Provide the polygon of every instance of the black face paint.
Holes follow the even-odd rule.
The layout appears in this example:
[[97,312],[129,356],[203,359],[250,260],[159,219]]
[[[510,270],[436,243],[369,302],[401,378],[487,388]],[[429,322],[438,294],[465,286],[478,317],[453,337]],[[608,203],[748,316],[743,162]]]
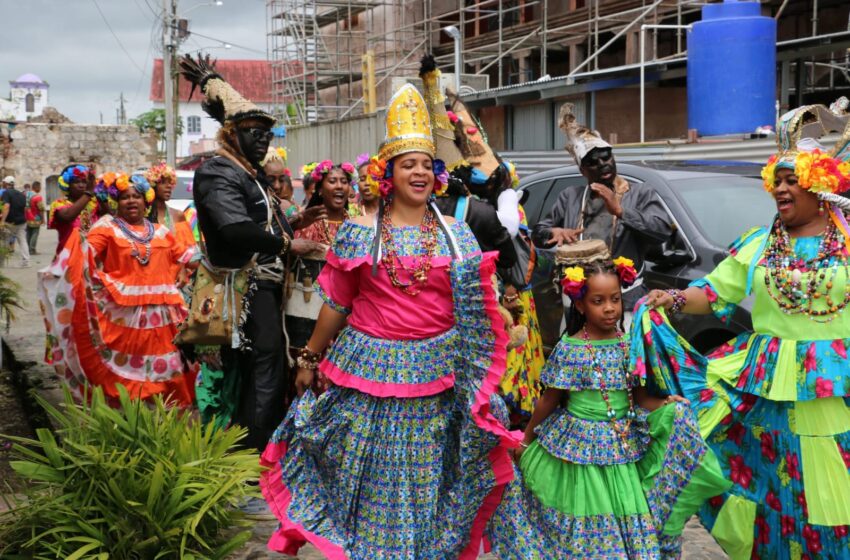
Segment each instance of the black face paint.
[[610,148],[594,148],[581,160],[581,170],[590,183],[600,183],[612,187],[617,173],[615,158]]
[[257,165],[263,160],[269,148],[270,142],[274,135],[268,128],[258,127],[236,128],[236,134],[240,149],[242,153],[252,164]]

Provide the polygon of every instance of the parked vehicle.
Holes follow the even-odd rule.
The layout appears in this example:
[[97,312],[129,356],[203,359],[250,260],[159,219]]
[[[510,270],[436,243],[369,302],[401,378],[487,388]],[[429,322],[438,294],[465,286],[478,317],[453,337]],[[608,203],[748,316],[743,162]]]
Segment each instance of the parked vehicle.
[[177,180],[177,184],[173,190],[171,198],[167,205],[179,211],[184,211],[193,200],[192,189],[194,171],[176,170]]
[[[686,288],[690,282],[706,275],[728,254],[727,246],[753,226],[770,226],[776,211],[772,199],[763,189],[759,176],[760,168],[750,163],[726,162],[671,162],[655,163],[643,162],[635,164],[618,164],[618,174],[634,183],[645,183],[653,187],[675,227],[672,238],[648,254],[644,281],[650,289]],[[561,335],[563,312],[561,296],[553,280],[554,250],[537,246],[538,256],[532,284],[546,352],[551,351]],[[546,216],[563,190],[569,188],[584,188],[586,181],[576,166],[565,166],[525,177],[519,188],[530,192],[524,207],[531,228]],[[743,331],[752,329],[749,298],[741,304],[727,326],[713,316],[697,316],[681,314],[671,319],[678,331],[700,351],[704,352],[719,345]]]

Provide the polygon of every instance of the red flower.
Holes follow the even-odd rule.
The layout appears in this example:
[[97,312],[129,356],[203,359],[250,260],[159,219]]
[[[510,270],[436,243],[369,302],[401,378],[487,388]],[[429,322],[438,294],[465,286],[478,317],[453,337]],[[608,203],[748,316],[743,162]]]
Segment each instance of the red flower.
[[825,398],[833,396],[834,392],[834,389],[832,380],[822,378],[817,376],[815,384],[815,393],[818,398]]
[[709,505],[715,509],[719,508],[723,505],[724,501],[723,495],[719,495],[713,497],[708,500]]
[[[786,466],[789,477],[796,480],[800,480],[799,461],[797,455],[787,451],[786,456]],[[803,493],[800,494],[804,501]]]
[[848,534],[848,525],[842,525],[840,526],[834,526],[833,528],[834,534],[836,539],[841,539],[845,538]]
[[747,393],[741,396],[741,403],[735,407],[737,412],[745,413],[752,409],[757,399],[757,396]]
[[719,297],[716,292],[710,285],[704,285],[703,290],[709,303],[715,303]]
[[694,367],[697,365],[692,356],[690,353],[686,353],[685,356],[685,365],[690,367]]
[[748,365],[741,373],[738,380],[737,384],[737,388],[743,388],[747,383],[750,373],[750,366]]
[[677,359],[674,359],[670,361],[671,368],[674,374],[678,374],[680,370],[681,367]]
[[809,525],[805,525],[803,529],[803,537],[806,541],[807,549],[811,552],[816,554],[822,551],[822,547],[820,533]]
[[804,490],[797,496],[797,501],[803,510],[804,516],[808,519],[808,514],[807,503]]
[[766,498],[766,504],[770,507],[778,512],[782,512],[782,505],[775,493],[772,490],[767,493]]
[[728,429],[727,434],[728,439],[732,441],[739,447],[741,446],[742,439],[746,432],[745,427],[741,423],[737,422]]
[[810,343],[807,349],[806,356],[804,360],[804,368],[806,372],[814,371],[817,367],[817,364],[815,347],[815,343]]
[[779,339],[777,338],[771,338],[769,344],[768,342],[767,351],[769,353],[775,353],[778,351],[779,347]]
[[663,319],[661,315],[654,309],[650,311],[650,318],[653,323],[658,326],[663,324]]
[[765,377],[765,372],[766,354],[762,353],[757,360],[754,376],[757,381],[762,381]]
[[766,520],[763,516],[756,516],[755,523],[757,530],[757,544],[770,544],[770,535],[769,531],[770,529],[769,525]]
[[783,537],[787,537],[787,536],[795,533],[796,527],[795,520],[792,516],[786,515],[781,516],[781,533]]
[[714,397],[715,393],[712,389],[707,388],[700,391],[700,402],[703,403],[709,402]]
[[774,444],[772,436],[770,432],[764,431],[761,436],[761,450],[762,456],[768,459],[772,463],[774,463],[776,459],[776,452],[774,448]]
[[842,339],[836,339],[832,342],[831,347],[835,353],[839,355],[842,359],[847,359],[847,353],[845,344]]
[[730,354],[734,351],[734,347],[727,342],[720,346],[708,356],[711,359],[715,359],[724,357]]
[[730,413],[723,417],[723,418],[720,422],[721,425],[727,425],[731,424],[732,420],[732,414]]
[[844,462],[847,469],[850,469],[850,451],[846,450],[842,447],[839,445],[839,449]]
[[752,478],[752,469],[745,464],[743,457],[739,455],[731,456],[729,461],[730,469],[730,478],[733,482],[738,484],[745,489],[749,488]]

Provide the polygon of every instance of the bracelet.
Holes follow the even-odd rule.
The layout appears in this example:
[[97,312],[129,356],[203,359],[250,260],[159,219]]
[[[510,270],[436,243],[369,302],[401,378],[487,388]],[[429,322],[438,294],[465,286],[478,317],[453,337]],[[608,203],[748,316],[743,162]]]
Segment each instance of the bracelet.
[[674,289],[670,289],[665,292],[672,296],[673,300],[673,304],[670,309],[673,313],[679,313],[683,309],[687,302],[687,299],[684,294],[683,290]]
[[288,235],[284,234],[283,233],[282,238],[283,243],[279,255],[283,255],[287,253],[291,247],[292,242]]
[[306,369],[314,371],[317,369],[323,353],[312,351],[306,346],[300,350],[297,358],[296,359],[296,364],[298,368]]

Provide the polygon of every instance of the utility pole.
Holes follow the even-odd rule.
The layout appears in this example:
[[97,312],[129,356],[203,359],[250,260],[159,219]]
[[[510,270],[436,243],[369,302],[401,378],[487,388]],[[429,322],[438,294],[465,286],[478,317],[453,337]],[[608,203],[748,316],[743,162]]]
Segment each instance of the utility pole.
[[163,0],[163,80],[166,130],[165,139],[167,164],[173,167],[176,165],[176,138],[174,97],[175,97],[173,73],[173,65],[176,46],[174,36],[174,28],[176,24],[177,0]]
[[122,91],[120,94],[119,101],[118,124],[123,125],[127,124],[126,117],[125,104],[125,98]]

